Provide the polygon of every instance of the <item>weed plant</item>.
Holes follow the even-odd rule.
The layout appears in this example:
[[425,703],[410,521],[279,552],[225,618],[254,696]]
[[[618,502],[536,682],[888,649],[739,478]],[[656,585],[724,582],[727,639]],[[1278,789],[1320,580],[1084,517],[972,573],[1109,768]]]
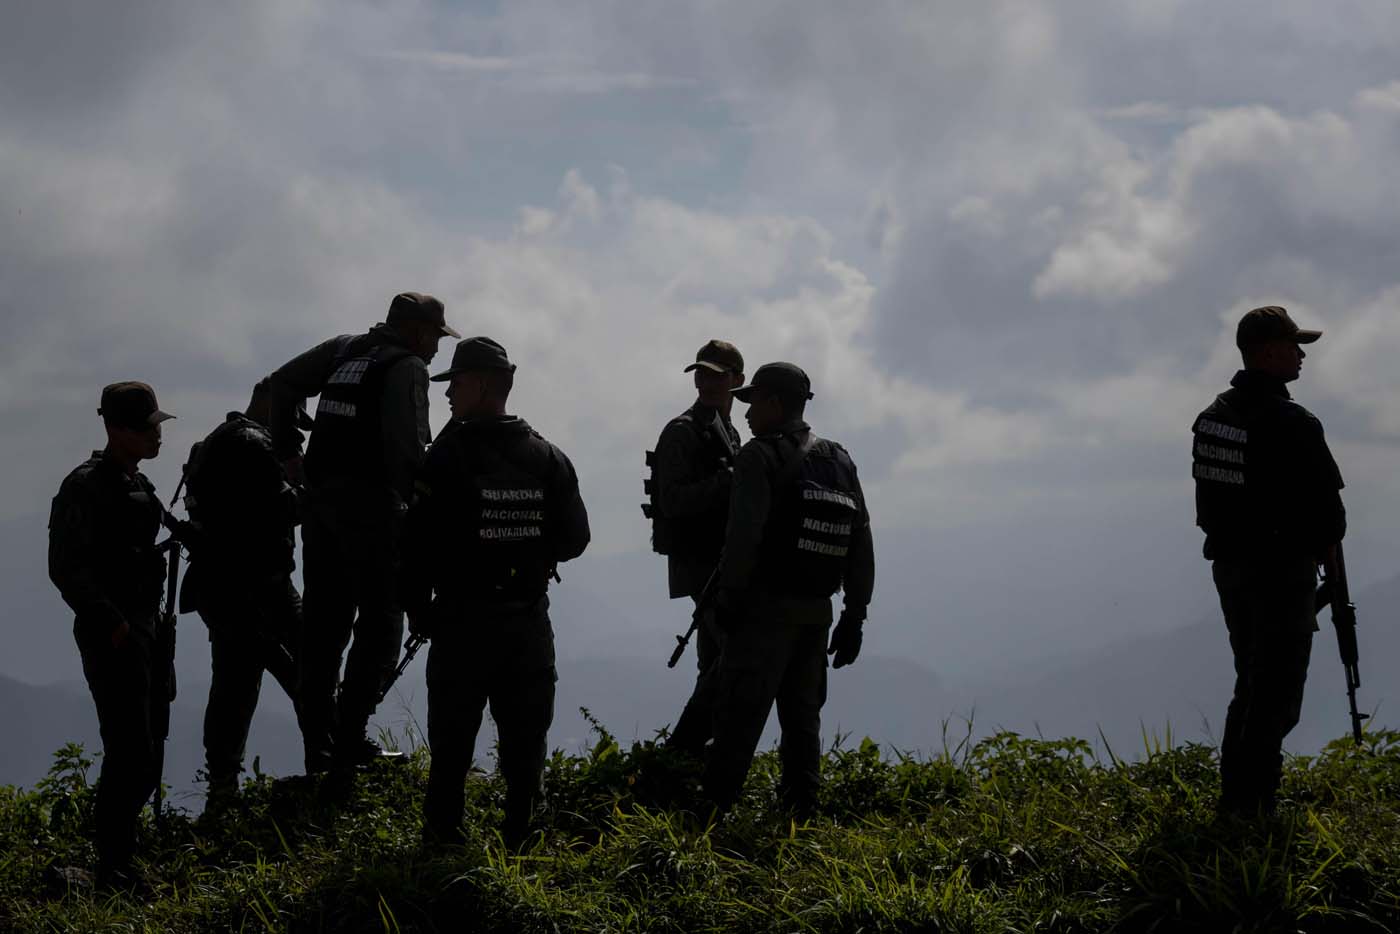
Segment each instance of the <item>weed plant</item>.
[[1000,733],[975,743],[966,738],[927,758],[840,740],[824,757],[819,815],[797,823],[778,805],[776,753],[759,756],[737,808],[719,822],[700,809],[694,766],[647,742],[624,748],[595,723],[596,743],[582,755],[555,754],[548,766],[539,833],[521,853],[507,852],[496,833],[505,789],[494,774],[470,779],[462,847],[424,849],[419,841],[428,752],[416,747],[402,764],[379,764],[344,783],[256,775],[246,782],[235,810],[210,822],[174,812],[159,827],[147,813],[141,824],[142,882],[133,893],[93,892],[69,867],[91,867],[92,761],[74,744],[59,750],[49,776],[30,791],[0,787],[0,929],[23,931],[172,931],[793,932],[1400,931],[1400,732],[1371,733],[1364,751],[1341,739],[1315,757],[1289,760],[1278,817],[1249,822],[1217,818],[1218,774],[1214,749],[1149,741],[1136,761],[1096,755],[1089,743]]

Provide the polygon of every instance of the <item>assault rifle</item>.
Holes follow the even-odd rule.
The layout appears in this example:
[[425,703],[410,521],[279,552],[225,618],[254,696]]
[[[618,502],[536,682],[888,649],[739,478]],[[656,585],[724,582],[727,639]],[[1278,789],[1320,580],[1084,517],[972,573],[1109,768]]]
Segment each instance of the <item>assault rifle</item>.
[[675,636],[677,644],[667,663],[667,668],[674,668],[682,656],[691,638],[700,626],[718,592],[719,572],[719,564],[710,575],[696,603],[690,625],[685,634]]
[[[166,743],[169,733],[171,705],[177,694],[175,667],[177,618],[178,612],[177,600],[182,537],[187,537],[192,529],[189,523],[181,522],[162,506],[162,523],[170,534],[158,548],[167,551],[166,586],[162,611],[157,627],[154,658],[158,667],[151,688],[159,693],[153,698],[152,727],[156,765],[156,781],[152,802],[154,822],[158,830],[163,826],[163,777]],[[183,474],[171,503],[177,502],[186,482]]]
[[1356,608],[1350,596],[1342,544],[1338,543],[1329,552],[1323,563],[1323,584],[1318,590],[1317,609],[1330,604],[1332,621],[1337,636],[1339,652],[1344,669],[1349,706],[1349,713],[1354,741],[1359,745],[1363,742],[1362,722],[1369,716],[1358,712],[1356,692],[1360,685],[1358,662],[1359,656],[1356,628],[1357,623]]
[[403,656],[392,674],[384,683],[379,693],[376,705],[383,702],[394,685],[403,674],[423,645],[427,643],[429,637],[419,634],[411,634],[405,643]]

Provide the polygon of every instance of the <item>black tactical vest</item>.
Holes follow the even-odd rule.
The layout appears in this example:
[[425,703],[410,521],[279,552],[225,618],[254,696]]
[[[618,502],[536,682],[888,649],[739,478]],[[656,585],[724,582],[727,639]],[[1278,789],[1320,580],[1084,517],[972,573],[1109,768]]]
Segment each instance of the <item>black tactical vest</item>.
[[549,538],[554,503],[551,492],[552,477],[543,474],[538,459],[516,454],[512,447],[544,442],[533,430],[527,435],[516,434],[494,437],[453,435],[463,454],[464,489],[454,499],[454,534],[460,550],[453,558],[456,568],[451,589],[474,601],[497,602],[531,601],[543,596],[554,568],[553,548]]
[[352,339],[321,390],[305,461],[305,472],[310,483],[321,483],[333,478],[350,478],[374,483],[383,481],[386,473],[381,436],[381,404],[384,379],[389,367],[413,353],[407,348],[388,342],[380,335],[370,333]]
[[[652,548],[657,554],[704,558],[717,558],[723,546],[728,507],[722,506],[700,515],[675,517],[665,515],[659,503],[659,480],[656,474],[656,456],[654,451],[647,451],[644,458],[650,473],[642,485],[649,501],[640,505],[644,514],[652,523]],[[688,410],[667,424],[681,424],[699,437],[701,462],[696,466],[704,475],[712,475],[730,466],[736,450],[732,445],[733,438],[722,436],[727,430],[714,424],[701,425]]]
[[1219,395],[1213,404],[1198,416],[1193,426],[1193,475],[1196,484],[1197,524],[1207,533],[1206,556],[1212,558],[1269,545],[1280,534],[1277,519],[1288,506],[1284,501],[1270,502],[1278,493],[1278,477],[1274,477],[1268,450],[1269,418],[1249,404],[1236,389]]
[[94,553],[99,559],[94,569],[105,591],[112,595],[113,602],[134,621],[156,613],[163,593],[165,563],[154,544],[161,527],[164,510],[150,481],[141,472],[127,478],[115,465],[89,461],[94,474],[88,479],[97,486],[94,501],[98,512],[92,527],[95,533]]
[[760,551],[758,579],[775,592],[798,597],[824,598],[832,596],[841,586],[856,523],[862,520],[863,506],[853,463],[841,445],[809,434],[805,449],[786,438],[776,443],[782,463],[774,489],[771,510]]

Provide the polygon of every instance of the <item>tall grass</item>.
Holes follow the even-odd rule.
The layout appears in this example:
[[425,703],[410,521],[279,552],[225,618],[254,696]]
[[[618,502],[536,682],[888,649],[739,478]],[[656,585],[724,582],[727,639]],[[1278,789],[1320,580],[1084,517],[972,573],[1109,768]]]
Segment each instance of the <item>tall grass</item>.
[[776,754],[760,755],[737,809],[719,822],[699,807],[694,769],[647,742],[625,749],[596,724],[597,742],[582,756],[554,755],[547,771],[540,833],[521,854],[504,851],[497,835],[504,789],[495,775],[475,775],[469,784],[464,847],[423,850],[418,841],[428,751],[415,747],[403,765],[381,764],[345,784],[253,776],[235,813],[210,824],[177,814],[159,829],[147,818],[140,828],[145,890],[132,895],[95,893],[65,869],[91,866],[92,762],[76,745],[59,750],[50,776],[32,790],[0,789],[0,929],[26,931],[735,931],[978,931],[1400,931],[1400,732],[1375,732],[1364,751],[1338,740],[1318,756],[1288,761],[1279,816],[1259,823],[1216,818],[1218,772],[1212,748],[1145,738],[1140,758],[1098,757],[1088,742],[998,734],[975,743],[969,734],[928,758],[841,740],[825,755],[819,817],[799,824],[778,806]]

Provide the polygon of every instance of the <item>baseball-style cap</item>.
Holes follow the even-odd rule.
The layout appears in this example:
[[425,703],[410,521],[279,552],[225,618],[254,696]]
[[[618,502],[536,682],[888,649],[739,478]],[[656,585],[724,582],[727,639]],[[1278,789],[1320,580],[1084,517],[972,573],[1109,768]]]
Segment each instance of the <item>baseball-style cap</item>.
[[683,372],[690,372],[702,367],[720,373],[742,373],[744,369],[743,359],[738,349],[731,343],[719,340],[710,340],[697,351],[694,363],[685,368]]
[[455,347],[451,363],[448,369],[430,377],[431,381],[447,381],[457,372],[476,371],[487,369],[500,369],[513,372],[516,368],[509,360],[505,348],[499,343],[488,337],[478,336],[461,340]]
[[445,335],[460,339],[462,335],[445,323],[445,308],[442,302],[432,295],[414,292],[402,292],[395,296],[391,302],[386,318],[386,323],[413,322],[425,323],[437,326]]
[[730,391],[733,396],[743,402],[749,402],[754,391],[759,389],[783,396],[799,396],[809,400],[814,397],[810,390],[810,380],[803,370],[794,364],[785,362],[775,362],[761,365],[750,379],[749,384]]
[[1282,306],[1263,306],[1251,310],[1242,317],[1237,328],[1237,347],[1242,350],[1275,340],[1291,340],[1299,344],[1316,342],[1322,335],[1322,331],[1300,329]]
[[120,427],[136,429],[158,424],[175,416],[160,410],[152,387],[144,382],[134,381],[121,381],[107,386],[102,390],[98,412],[104,420]]

